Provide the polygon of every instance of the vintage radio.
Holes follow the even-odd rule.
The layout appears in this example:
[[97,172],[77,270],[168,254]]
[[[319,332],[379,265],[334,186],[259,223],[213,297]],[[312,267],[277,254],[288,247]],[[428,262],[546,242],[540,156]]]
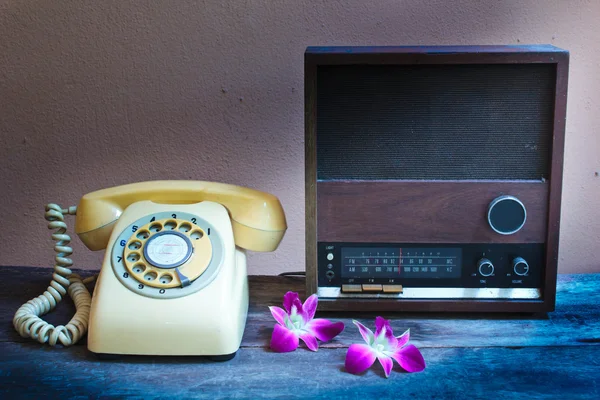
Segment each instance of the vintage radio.
[[555,303],[569,52],[552,46],[527,46],[389,47],[308,47],[305,54],[306,269],[307,293],[318,293],[320,310],[530,312],[553,311]]

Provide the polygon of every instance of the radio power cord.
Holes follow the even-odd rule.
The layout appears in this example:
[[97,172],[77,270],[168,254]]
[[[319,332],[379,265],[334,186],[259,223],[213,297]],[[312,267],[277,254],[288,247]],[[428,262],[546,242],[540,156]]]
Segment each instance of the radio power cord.
[[[60,344],[64,346],[74,345],[87,332],[91,303],[91,294],[85,285],[95,280],[96,276],[83,279],[77,274],[73,273],[70,268],[74,262],[69,257],[74,251],[69,245],[71,238],[67,233],[67,225],[64,219],[64,215],[76,215],[76,206],[63,209],[56,204],[48,204],[45,209],[45,218],[48,222],[48,228],[54,230],[51,237],[55,242],[54,251],[56,252],[54,270],[51,282],[44,293],[22,305],[15,314],[13,320],[13,325],[22,337],[29,337],[42,343],[47,343],[53,346]],[[39,318],[55,308],[58,303],[62,300],[67,292],[75,303],[76,313],[66,325],[55,326]]]

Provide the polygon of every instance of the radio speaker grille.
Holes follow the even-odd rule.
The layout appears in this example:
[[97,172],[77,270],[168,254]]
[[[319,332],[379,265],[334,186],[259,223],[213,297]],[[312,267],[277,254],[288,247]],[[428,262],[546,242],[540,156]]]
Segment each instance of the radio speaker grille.
[[378,180],[401,179],[465,180],[493,180],[497,179],[536,180],[548,177],[552,135],[556,68],[553,64],[472,64],[468,65],[383,65],[318,66],[317,71],[317,179],[322,180]]

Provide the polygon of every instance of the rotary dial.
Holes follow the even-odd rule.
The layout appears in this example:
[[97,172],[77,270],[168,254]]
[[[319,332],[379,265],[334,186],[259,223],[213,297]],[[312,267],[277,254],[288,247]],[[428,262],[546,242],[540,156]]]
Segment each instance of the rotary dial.
[[207,268],[212,257],[212,248],[211,241],[202,229],[198,227],[194,227],[187,221],[171,218],[154,221],[141,227],[131,235],[125,246],[124,255],[125,265],[130,274],[137,280],[149,286],[161,288],[185,287],[200,276]]

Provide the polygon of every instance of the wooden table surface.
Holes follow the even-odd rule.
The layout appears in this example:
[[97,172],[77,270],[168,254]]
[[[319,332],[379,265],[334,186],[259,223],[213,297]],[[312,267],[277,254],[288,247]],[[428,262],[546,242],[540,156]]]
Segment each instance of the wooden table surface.
[[[99,360],[86,349],[85,340],[70,348],[51,348],[21,337],[13,330],[12,317],[22,303],[40,294],[49,283],[50,269],[0,267],[0,398],[104,398],[108,397],[159,398],[389,398],[473,399],[536,398],[600,399],[600,274],[559,276],[556,312],[541,315],[385,314],[398,334],[410,327],[411,342],[420,348],[428,366],[423,372],[408,374],[395,367],[387,380],[378,363],[362,375],[352,375],[343,370],[347,346],[363,341],[350,319],[357,319],[372,328],[376,314],[330,313],[316,315],[345,322],[347,328],[333,341],[322,345],[316,354],[302,346],[292,353],[278,354],[268,348],[274,322],[266,306],[281,305],[283,294],[288,290],[297,291],[304,299],[304,279],[296,277],[250,276],[250,309],[242,347],[234,359],[226,362],[213,362],[192,357],[122,357],[116,360]],[[54,323],[66,323],[75,309],[68,298],[47,319]]]

